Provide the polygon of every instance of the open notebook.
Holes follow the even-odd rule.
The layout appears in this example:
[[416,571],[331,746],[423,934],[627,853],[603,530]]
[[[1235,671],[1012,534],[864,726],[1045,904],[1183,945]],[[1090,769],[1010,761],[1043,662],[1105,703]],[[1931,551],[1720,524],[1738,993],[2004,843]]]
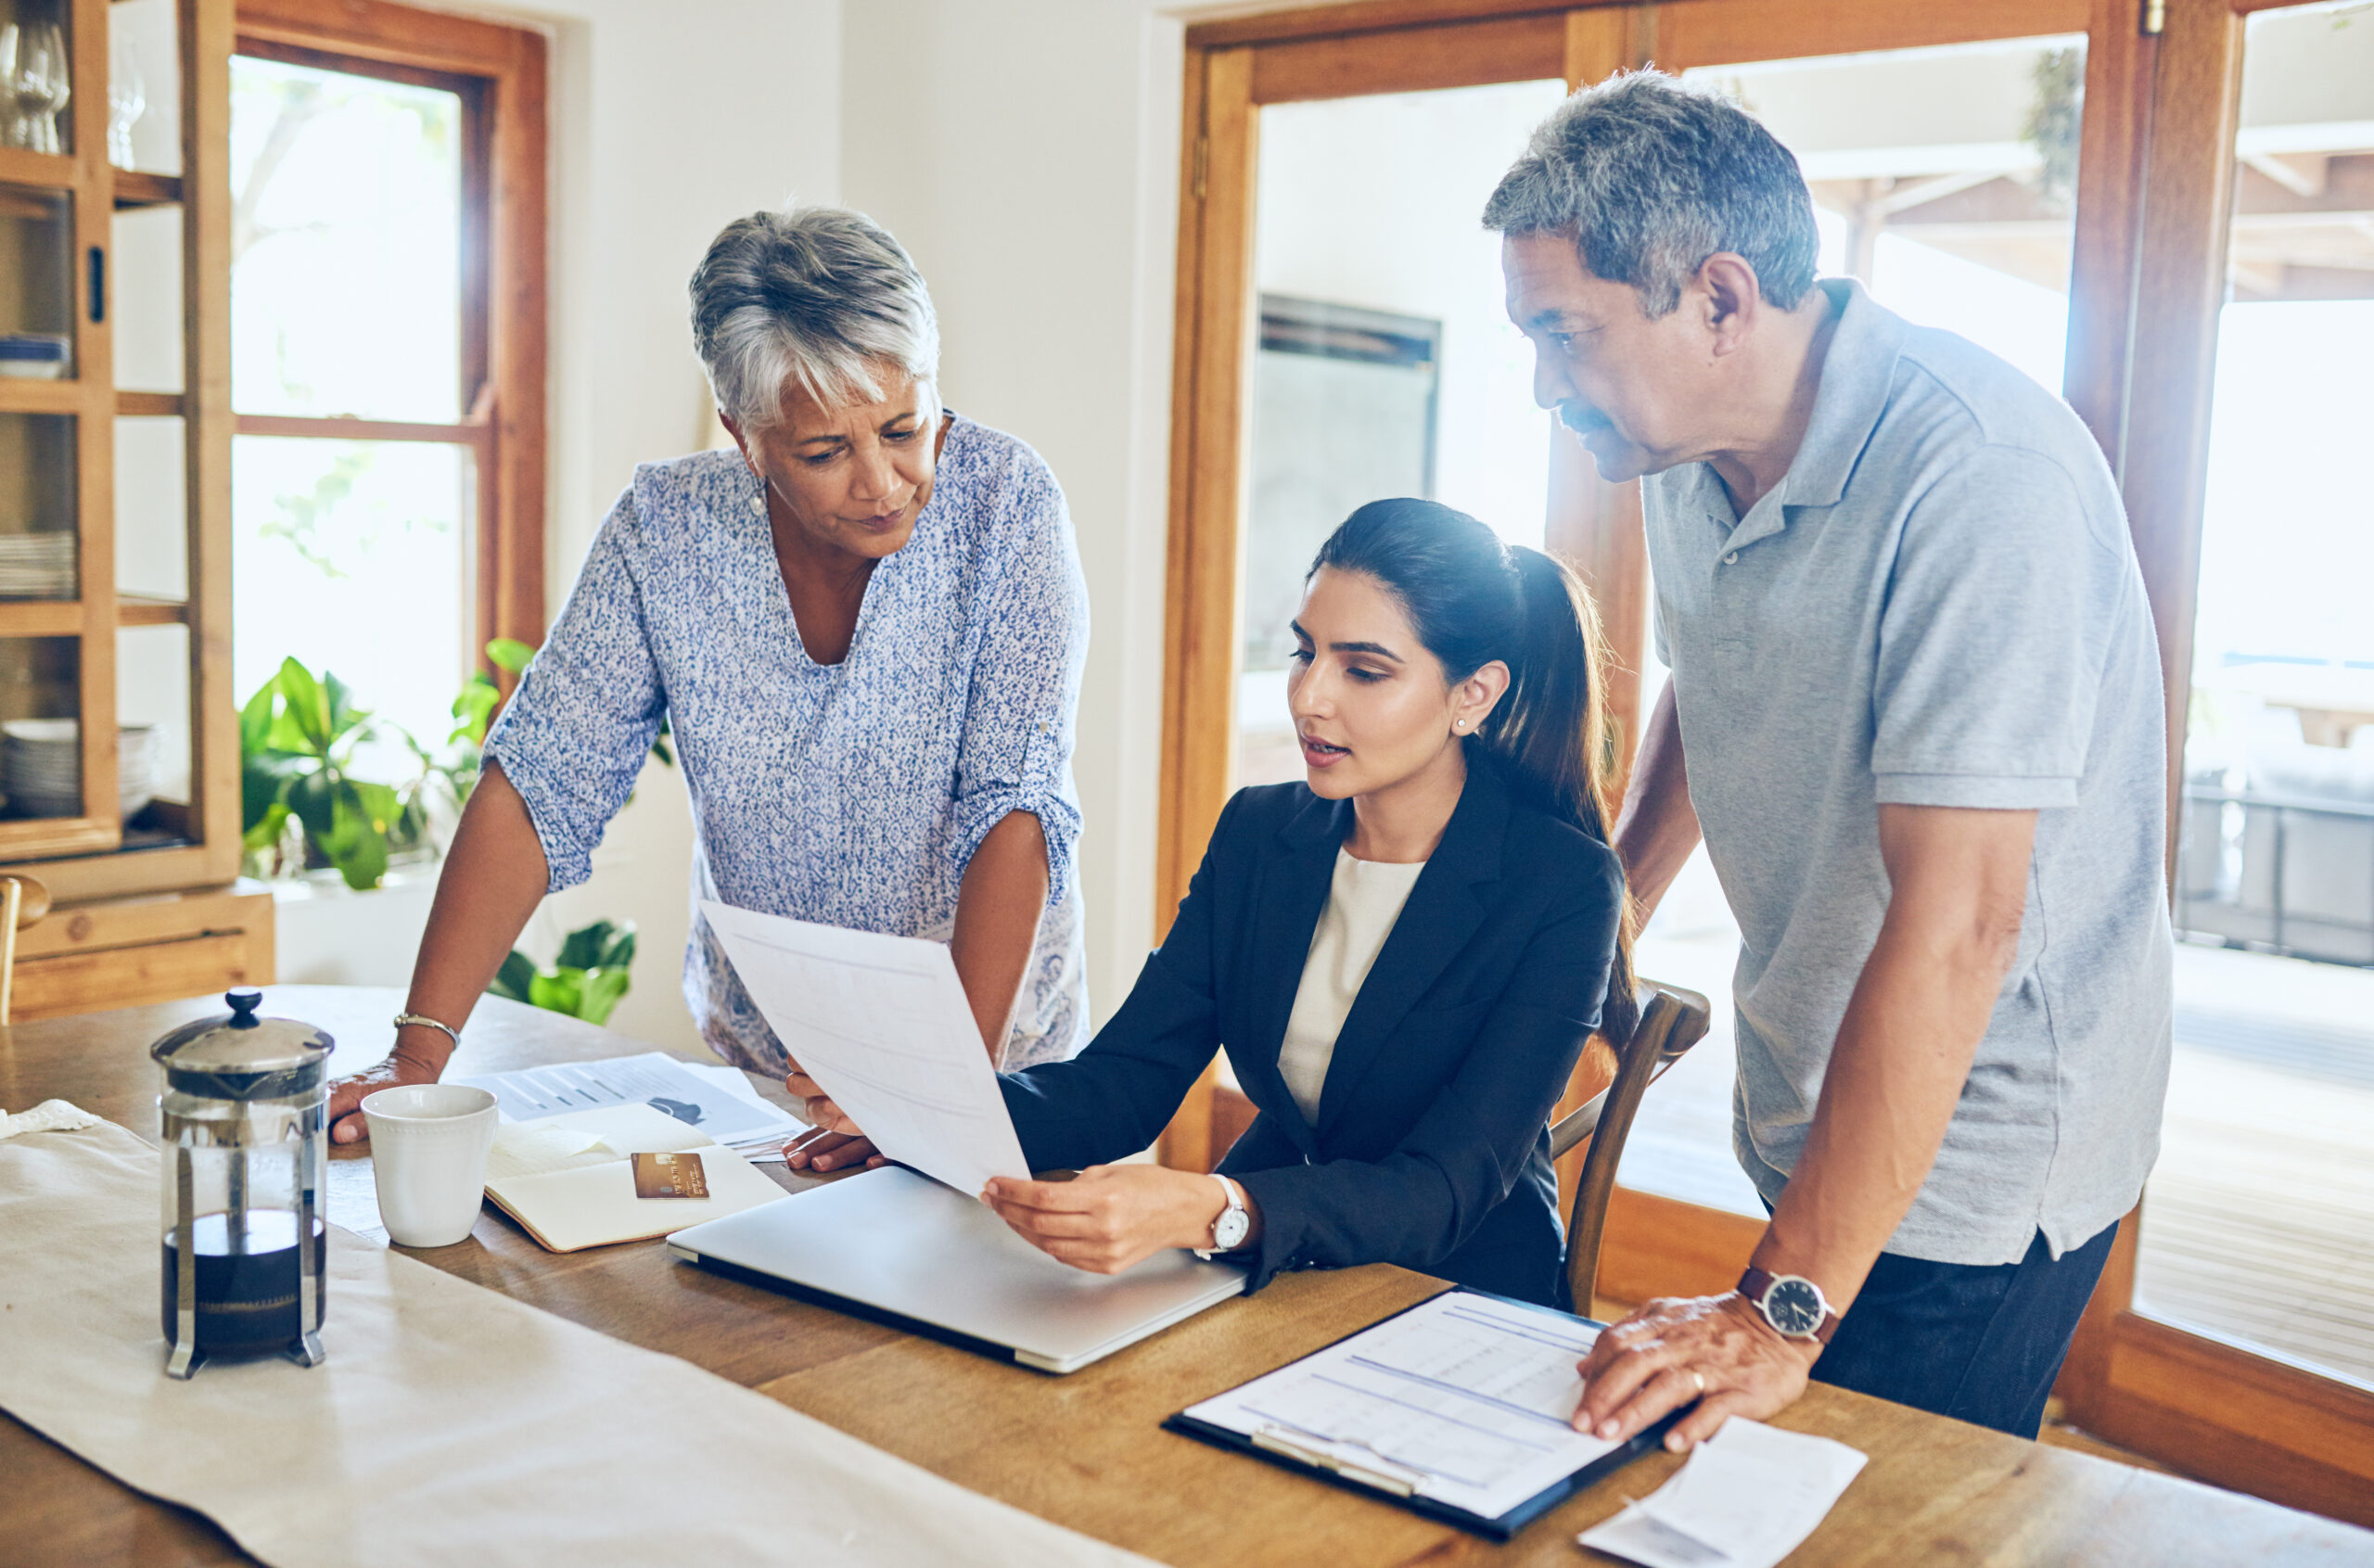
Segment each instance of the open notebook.
[[[734,1152],[674,1117],[644,1103],[626,1103],[500,1127],[488,1163],[486,1194],[549,1250],[560,1252],[658,1236],[786,1196],[784,1190]],[[630,1164],[635,1153],[686,1153],[700,1154],[708,1194],[706,1198],[638,1198]]]

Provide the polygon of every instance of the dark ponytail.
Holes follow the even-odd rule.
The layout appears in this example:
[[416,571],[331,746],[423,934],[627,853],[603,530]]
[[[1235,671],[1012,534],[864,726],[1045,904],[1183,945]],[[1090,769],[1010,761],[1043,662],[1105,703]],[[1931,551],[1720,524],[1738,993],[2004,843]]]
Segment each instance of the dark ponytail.
[[[1605,650],[1596,606],[1586,586],[1571,569],[1540,551],[1506,544],[1481,521],[1440,504],[1413,498],[1373,502],[1356,510],[1322,545],[1311,566],[1360,573],[1382,584],[1401,605],[1419,638],[1455,685],[1495,658],[1508,664],[1512,683],[1469,744],[1495,756],[1522,797],[1611,847],[1615,742],[1603,708]],[[1602,1032],[1615,1040],[1627,1037],[1637,1016],[1631,958],[1633,919],[1627,895],[1602,1017]]]

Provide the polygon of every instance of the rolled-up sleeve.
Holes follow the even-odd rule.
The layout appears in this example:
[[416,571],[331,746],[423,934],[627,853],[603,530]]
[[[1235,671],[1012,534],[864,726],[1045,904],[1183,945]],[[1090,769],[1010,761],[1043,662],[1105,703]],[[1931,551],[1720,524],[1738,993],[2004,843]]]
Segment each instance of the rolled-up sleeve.
[[2100,537],[2069,474],[2048,455],[2010,446],[1988,446],[1961,460],[1918,502],[1906,520],[1883,615],[1874,688],[1872,762],[1877,799],[1883,804],[2015,809],[2074,806],[2090,740],[2110,626],[2131,578],[2119,542]]
[[960,879],[987,834],[1004,817],[1018,810],[1037,816],[1043,829],[1049,865],[1049,908],[1060,903],[1068,888],[1081,820],[1070,772],[1075,720],[1088,639],[1087,596],[1070,519],[1062,492],[1043,465],[1033,462],[1018,476],[1008,549],[985,593],[982,636],[967,704],[956,780],[954,855]]
[[665,698],[646,631],[641,588],[632,566],[636,520],[632,491],[619,500],[597,533],[561,615],[487,739],[483,755],[498,766],[524,800],[548,864],[548,893],[586,881],[605,828],[632,793],[665,711]]

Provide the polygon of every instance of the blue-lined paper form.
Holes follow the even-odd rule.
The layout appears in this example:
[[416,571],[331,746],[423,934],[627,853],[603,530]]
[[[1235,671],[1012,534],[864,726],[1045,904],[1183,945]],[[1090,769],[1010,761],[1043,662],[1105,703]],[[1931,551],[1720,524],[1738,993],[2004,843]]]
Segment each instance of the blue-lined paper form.
[[1567,1423],[1582,1395],[1576,1367],[1598,1332],[1570,1316],[1467,1292],[1450,1292],[1291,1365],[1190,1409],[1185,1415],[1240,1434],[1260,1446],[1391,1492],[1423,1498],[1490,1519],[1505,1515],[1617,1447],[1575,1432]]

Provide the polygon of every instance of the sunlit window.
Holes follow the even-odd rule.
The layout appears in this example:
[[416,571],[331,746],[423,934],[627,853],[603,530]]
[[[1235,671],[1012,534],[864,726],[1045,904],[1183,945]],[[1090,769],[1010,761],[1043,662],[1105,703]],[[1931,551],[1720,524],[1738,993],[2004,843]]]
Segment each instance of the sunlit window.
[[470,397],[483,372],[483,300],[474,300],[466,248],[467,193],[483,176],[470,166],[473,106],[466,92],[246,55],[233,59],[233,398],[240,417],[235,454],[235,687],[244,700],[289,657],[337,675],[363,705],[432,746],[444,738],[453,696],[472,664],[471,569],[485,427],[468,421]]

